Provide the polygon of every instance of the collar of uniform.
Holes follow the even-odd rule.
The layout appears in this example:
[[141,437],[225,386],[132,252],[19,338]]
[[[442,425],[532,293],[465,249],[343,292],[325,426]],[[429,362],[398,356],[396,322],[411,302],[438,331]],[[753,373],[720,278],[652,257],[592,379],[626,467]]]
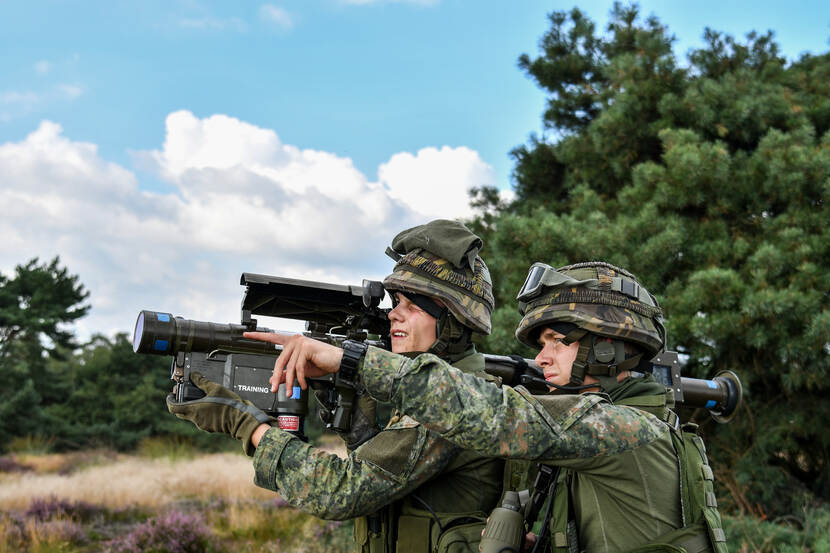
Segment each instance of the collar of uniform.
[[618,403],[620,400],[639,396],[665,395],[665,386],[656,381],[652,375],[649,374],[639,378],[629,377],[623,380],[618,387],[609,394],[613,402]]

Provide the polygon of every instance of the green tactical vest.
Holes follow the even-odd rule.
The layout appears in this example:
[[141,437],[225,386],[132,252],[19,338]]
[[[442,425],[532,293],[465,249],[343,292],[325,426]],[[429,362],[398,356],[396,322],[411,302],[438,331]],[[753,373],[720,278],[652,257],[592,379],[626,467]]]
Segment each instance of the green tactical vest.
[[[478,546],[486,518],[496,505],[501,494],[500,482],[504,471],[504,460],[484,457],[466,450],[460,452],[441,473],[401,500],[392,503],[371,516],[356,518],[354,522],[354,535],[358,553],[478,553]],[[389,439],[389,446],[403,449],[392,435],[395,430],[406,432],[407,421],[396,416],[390,422],[386,429],[371,440],[381,449],[385,440]],[[452,365],[464,371],[487,377],[483,370],[483,355],[475,354],[460,360]],[[483,489],[482,482],[497,483],[489,489]]]
[[[630,397],[617,400],[615,404],[635,407],[656,416],[669,426],[673,446],[677,456],[680,488],[682,527],[659,536],[648,543],[630,550],[625,553],[727,553],[726,542],[713,488],[713,473],[708,463],[703,440],[696,433],[697,425],[689,424],[678,427],[677,415],[667,407],[674,402],[669,390],[665,395],[651,395]],[[550,528],[553,553],[570,553],[579,551],[579,539],[573,511],[572,488],[574,478],[573,469],[563,469],[554,494]],[[624,524],[625,520],[606,525]]]

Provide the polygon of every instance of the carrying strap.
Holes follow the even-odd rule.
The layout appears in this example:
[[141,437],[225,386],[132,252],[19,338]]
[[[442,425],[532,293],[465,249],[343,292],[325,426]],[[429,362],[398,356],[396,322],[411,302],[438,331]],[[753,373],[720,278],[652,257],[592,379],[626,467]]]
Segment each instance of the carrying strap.
[[549,499],[547,508],[541,526],[542,531],[538,537],[530,553],[547,553],[550,546],[549,540],[555,533],[544,531],[551,526],[553,517],[559,515],[559,513],[554,513],[554,509],[556,505],[554,499],[559,481],[562,467],[551,467],[543,464],[540,468],[540,477],[542,474],[542,469],[547,469],[552,472],[548,475],[550,482],[548,486],[547,495]]
[[550,550],[555,553],[575,553],[579,551],[579,543],[575,517],[573,509],[573,500],[571,496],[571,490],[573,475],[571,469],[563,469],[559,475],[557,484],[551,499],[552,506],[551,510],[552,516],[549,526],[541,528],[541,532],[549,532],[550,538]]

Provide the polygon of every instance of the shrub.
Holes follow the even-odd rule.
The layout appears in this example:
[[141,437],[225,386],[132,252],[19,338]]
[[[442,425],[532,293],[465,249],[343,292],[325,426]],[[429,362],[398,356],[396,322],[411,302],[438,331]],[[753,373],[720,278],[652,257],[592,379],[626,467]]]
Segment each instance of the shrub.
[[61,475],[65,476],[92,467],[110,463],[117,459],[117,455],[114,451],[106,449],[94,449],[91,450],[75,452],[63,455],[64,462],[57,472]]
[[[75,551],[68,546],[88,542],[88,536],[76,514],[70,514],[78,511],[78,506],[55,500],[44,500],[35,502],[34,506],[23,513],[11,512],[0,516],[0,553],[23,552],[35,553],[59,551],[66,552]],[[87,506],[81,506],[81,510],[87,510]]]
[[77,520],[78,521],[87,521],[98,515],[104,514],[106,510],[104,508],[82,501],[72,502],[65,499],[59,499],[55,495],[45,498],[37,498],[33,499],[28,508],[23,514],[24,517],[34,519],[41,522],[56,518]]
[[23,528],[22,521],[10,516],[2,515],[0,518],[0,553],[8,553],[21,551],[25,551],[25,543],[23,533]]
[[14,453],[21,453],[37,455],[43,455],[51,452],[55,441],[52,437],[45,437],[37,435],[28,435],[12,438],[7,447],[8,451]]
[[30,466],[23,464],[18,461],[12,456],[0,456],[0,473],[4,472],[8,473],[11,472],[24,472],[34,470]]
[[817,553],[830,551],[830,508],[821,508],[805,507],[800,516],[791,515],[771,520],[764,520],[751,516],[734,516],[724,515],[723,520],[730,551],[742,553]]
[[217,550],[214,536],[200,515],[183,513],[179,511],[171,511],[165,514],[153,518],[137,526],[130,532],[124,536],[112,540],[103,546],[105,553],[205,553]]
[[58,519],[41,522],[34,520],[28,520],[24,528],[30,551],[66,551],[66,544],[77,544],[84,543],[87,539],[86,533],[80,524],[71,520]]

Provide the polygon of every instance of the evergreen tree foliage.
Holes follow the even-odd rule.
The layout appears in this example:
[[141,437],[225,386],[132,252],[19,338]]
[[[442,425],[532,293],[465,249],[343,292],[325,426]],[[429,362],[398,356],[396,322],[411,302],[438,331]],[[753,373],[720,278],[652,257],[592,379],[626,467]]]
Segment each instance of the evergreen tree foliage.
[[[668,319],[669,346],[689,356],[685,375],[704,378],[726,368],[738,372],[745,386],[745,406],[731,425],[703,424],[726,506],[759,515],[799,511],[803,502],[830,501],[830,436],[821,421],[830,416],[830,306],[830,221],[827,206],[830,184],[830,55],[805,55],[792,63],[782,58],[772,34],[749,33],[744,43],[707,28],[703,47],[689,53],[687,65],[679,63],[671,49],[672,38],[655,17],[642,21],[634,7],[615,6],[604,34],[577,9],[551,15],[551,28],[542,39],[538,59],[523,55],[518,64],[550,95],[544,118],[550,137],[536,137],[514,150],[516,201],[472,223],[484,236],[497,299],[493,333],[482,346],[487,351],[530,353],[512,338],[518,319],[515,296],[531,263],[542,260],[554,266],[599,258],[631,270],[659,299]],[[686,414],[705,422],[705,413]]]
[[89,295],[76,275],[71,275],[57,258],[42,264],[36,258],[16,268],[13,278],[0,276],[0,452],[16,437],[43,436],[58,450],[104,447],[126,450],[134,448],[143,437],[174,434],[209,448],[223,447],[227,441],[203,433],[190,424],[181,423],[167,412],[165,398],[171,388],[169,358],[136,355],[127,336],[119,333],[113,340],[97,335],[88,343],[79,348],[69,325],[87,313],[89,306],[84,303]]
[[55,447],[59,449],[75,449],[91,447],[106,447],[121,450],[132,450],[144,437],[166,435],[182,436],[206,446],[218,441],[191,425],[183,423],[168,413],[164,399],[173,386],[170,377],[170,358],[135,354],[127,334],[119,333],[112,340],[97,334],[70,362],[64,364],[75,386],[62,403],[46,408],[50,423],[50,434],[55,440]]
[[0,275],[0,449],[14,436],[41,433],[46,422],[41,408],[63,400],[71,385],[63,371],[54,370],[50,360],[66,360],[66,352],[75,347],[74,336],[66,327],[85,314],[89,308],[84,302],[88,294],[76,275],[70,275],[56,256],[51,262],[40,264],[37,258],[16,267],[12,278]]

